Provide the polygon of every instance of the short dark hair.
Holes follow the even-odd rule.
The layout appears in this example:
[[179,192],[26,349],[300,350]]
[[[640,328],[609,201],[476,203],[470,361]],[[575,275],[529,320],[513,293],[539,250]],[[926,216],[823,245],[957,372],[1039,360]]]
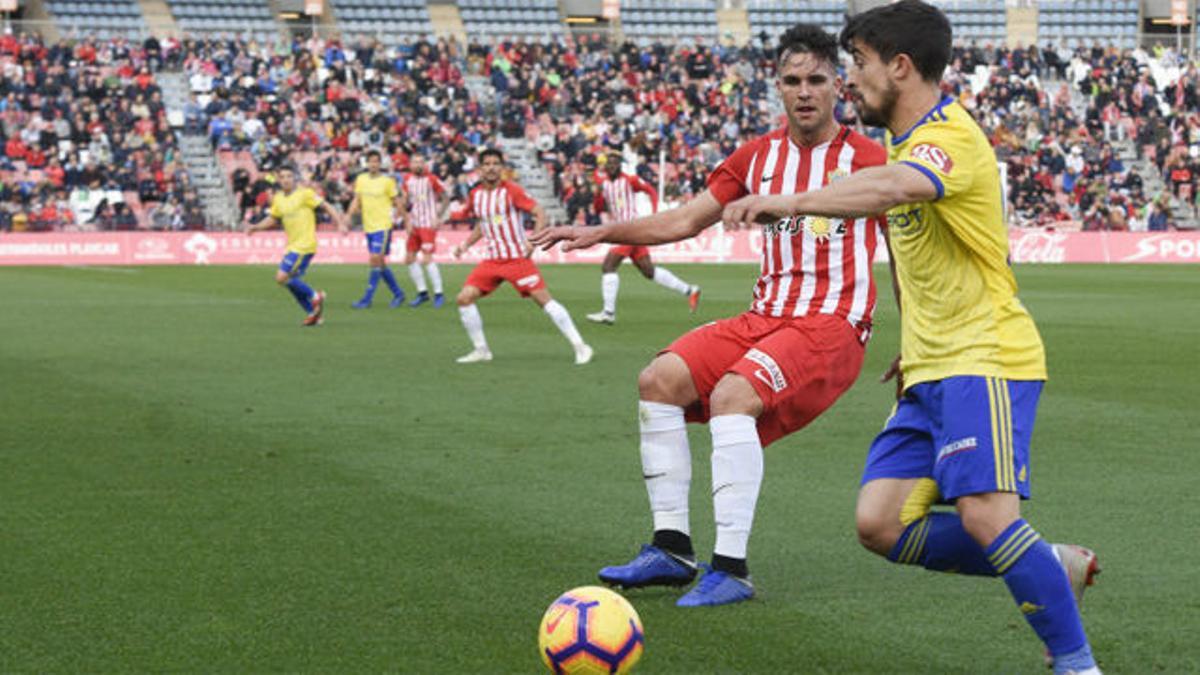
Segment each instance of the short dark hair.
[[941,10],[920,0],[900,0],[892,4],[883,5],[851,17],[840,34],[839,42],[846,51],[852,51],[852,41],[857,39],[878,53],[884,62],[889,62],[899,54],[907,54],[924,80],[928,82],[938,82],[951,58],[952,30],[949,21]]
[[478,156],[481,165],[485,159],[490,156],[494,156],[503,164],[505,161],[503,153],[498,149],[489,147],[481,151]]
[[287,171],[297,175],[299,174],[297,167],[292,164],[283,164],[278,167],[278,171]]
[[371,149],[366,153],[366,157],[368,160],[372,158],[377,158],[381,159],[381,155],[380,151],[375,149]]
[[784,61],[790,54],[801,53],[808,53],[827,62],[836,70],[839,62],[838,51],[838,43],[836,37],[819,26],[805,23],[799,23],[790,28],[780,36],[776,54],[777,66],[782,66]]

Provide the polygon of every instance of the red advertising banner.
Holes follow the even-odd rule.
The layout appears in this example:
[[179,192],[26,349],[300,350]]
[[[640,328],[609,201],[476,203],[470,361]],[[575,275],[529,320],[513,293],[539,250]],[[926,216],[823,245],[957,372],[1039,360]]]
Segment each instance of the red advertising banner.
[[[30,233],[0,234],[0,265],[136,265],[275,264],[282,256],[287,242],[282,233],[272,232],[249,236],[238,233],[189,232],[173,233],[119,232],[111,233]],[[1011,230],[1010,249],[1015,263],[1200,263],[1200,233],[1052,232],[1037,230]],[[724,231],[717,226],[692,239],[655,248],[655,259],[663,263],[757,263],[759,259],[763,238],[760,230]],[[366,247],[361,233],[343,235],[321,232],[316,263],[367,263]],[[535,254],[535,261],[550,263],[600,263],[608,247],[600,246],[587,250],[564,253],[559,249]],[[455,262],[450,250],[468,236],[466,230],[440,232],[435,257],[440,262]],[[403,260],[405,235],[398,232],[392,247],[391,261]],[[464,257],[465,261],[481,260],[487,247],[481,241]],[[886,261],[886,252],[880,247],[877,262]]]

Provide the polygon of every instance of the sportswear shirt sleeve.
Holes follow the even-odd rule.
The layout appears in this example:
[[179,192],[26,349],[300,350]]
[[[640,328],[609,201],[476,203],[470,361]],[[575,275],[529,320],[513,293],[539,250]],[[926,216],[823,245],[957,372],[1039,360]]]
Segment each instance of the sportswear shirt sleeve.
[[927,177],[936,188],[938,200],[953,197],[969,187],[972,181],[971,170],[973,162],[969,155],[971,146],[970,137],[963,131],[950,124],[926,124],[914,130],[900,155],[896,158],[896,162],[912,167]]
[[537,202],[530,197],[520,186],[514,183],[509,183],[506,188],[512,203],[517,209],[526,212],[532,212],[537,206]]
[[306,192],[304,198],[304,202],[307,207],[315,209],[319,207],[323,204],[323,200],[315,191],[310,188],[305,188]]
[[722,206],[749,194],[746,185],[747,179],[755,153],[758,144],[750,143],[739,148],[715,169],[709,176],[707,183],[708,189]]

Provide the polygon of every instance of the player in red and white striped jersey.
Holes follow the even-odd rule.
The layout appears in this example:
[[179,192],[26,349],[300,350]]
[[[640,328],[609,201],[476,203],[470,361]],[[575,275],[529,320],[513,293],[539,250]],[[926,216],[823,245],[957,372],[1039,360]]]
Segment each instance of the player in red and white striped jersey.
[[[618,268],[626,257],[630,258],[643,276],[688,298],[690,311],[695,312],[699,302],[700,288],[683,281],[668,270],[654,265],[650,257],[650,248],[646,246],[615,245],[610,248],[602,264],[602,292],[603,308],[601,312],[585,315],[592,322],[611,324],[615,321],[616,303],[619,286]],[[594,208],[608,222],[625,222],[637,218],[636,195],[641,192],[649,196],[653,213],[658,210],[658,193],[652,186],[637,176],[622,171],[622,156],[618,153],[611,153],[605,159],[605,176],[595,197]]]
[[[712,568],[701,582],[678,601],[683,606],[726,604],[754,597],[746,562],[747,545],[763,472],[763,446],[806,426],[852,385],[860,372],[876,296],[871,274],[878,219],[833,220],[801,217],[784,219],[763,227],[763,257],[749,312],[694,329],[671,344],[639,375],[641,455],[654,521],[653,541],[629,564],[603,568],[599,575],[605,582],[629,586],[688,583],[696,573],[690,534],[688,498],[692,464],[684,420],[709,422],[712,439],[713,506],[717,532]],[[743,145],[710,174],[707,191],[682,207],[631,221],[590,228],[556,228],[534,235],[533,244],[547,247],[562,240],[566,249],[584,248],[600,242],[651,245],[687,239],[720,220],[723,205],[749,194],[787,194],[816,189],[843,175],[887,161],[883,147],[835,122],[832,108],[842,84],[837,74],[838,47],[834,38],[815,26],[801,24],[780,36],[777,87],[787,115],[787,126]]]
[[433,258],[436,248],[437,228],[443,220],[449,205],[450,195],[439,178],[428,170],[425,157],[416,153],[411,157],[409,173],[405,174],[401,182],[401,188],[406,204],[406,215],[404,224],[407,236],[405,262],[418,293],[409,306],[416,307],[430,300],[424,276],[416,261],[418,252],[433,289],[433,307],[441,307],[443,303],[443,284],[439,269]]
[[473,351],[458,359],[458,363],[472,363],[492,360],[492,353],[488,347],[476,301],[495,290],[504,281],[509,282],[522,297],[529,297],[541,307],[571,344],[575,352],[575,364],[580,365],[588,363],[594,354],[592,348],[584,342],[565,307],[552,298],[538,269],[531,259],[533,249],[526,239],[524,226],[526,214],[533,214],[535,233],[545,227],[546,217],[544,209],[513,181],[503,179],[504,160],[500,150],[486,149],[479,154],[481,182],[469,192],[466,211],[467,217],[475,219],[477,224],[465,242],[454,248],[456,259],[482,237],[486,240],[487,256],[469,275],[457,297],[461,320],[474,346]]

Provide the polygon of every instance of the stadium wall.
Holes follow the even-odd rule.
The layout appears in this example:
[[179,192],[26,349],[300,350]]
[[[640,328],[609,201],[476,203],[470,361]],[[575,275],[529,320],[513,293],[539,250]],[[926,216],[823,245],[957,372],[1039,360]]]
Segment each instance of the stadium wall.
[[[236,233],[191,232],[167,233],[135,232],[65,233],[9,234],[0,236],[0,265],[108,265],[277,264],[287,243],[281,233],[263,233],[252,236]],[[1200,232],[1135,233],[1123,232],[1061,232],[1021,229],[1010,230],[1010,247],[1014,263],[1200,263]],[[664,263],[758,263],[762,240],[761,232],[743,230],[727,232],[716,226],[693,239],[655,248],[655,259]],[[343,235],[319,232],[318,264],[367,263],[367,257],[361,234]],[[550,263],[601,263],[607,247],[596,247],[590,250],[565,253],[558,250],[537,253],[535,260]],[[450,250],[467,237],[467,231],[440,232],[436,260],[454,263]],[[390,259],[395,262],[403,260],[403,234],[397,234]],[[482,259],[486,246],[478,243],[463,259],[470,262]],[[877,262],[886,261],[886,252],[880,247]]]

